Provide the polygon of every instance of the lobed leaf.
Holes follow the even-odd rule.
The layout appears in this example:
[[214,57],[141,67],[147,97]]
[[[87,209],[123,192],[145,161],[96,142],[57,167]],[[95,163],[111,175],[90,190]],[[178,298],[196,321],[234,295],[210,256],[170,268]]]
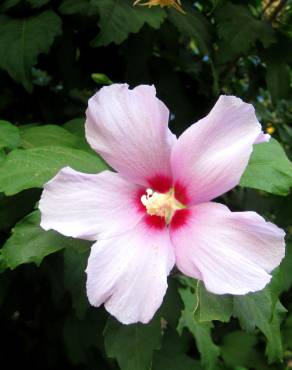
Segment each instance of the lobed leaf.
[[259,328],[266,337],[267,341],[266,353],[267,353],[269,362],[271,362],[283,359],[283,347],[280,329],[280,326],[283,314],[286,311],[279,301],[275,303],[272,298],[271,292],[267,288],[262,291],[255,293],[251,293],[244,296],[234,296],[234,316],[238,318],[243,329],[249,332],[255,329],[255,327]]
[[219,62],[225,62],[230,60],[241,54],[248,52],[251,47],[258,41],[262,43],[264,47],[267,47],[275,41],[274,32],[270,24],[264,20],[258,20],[252,15],[247,6],[233,4],[229,2],[224,5],[225,6],[218,7],[215,13],[218,24],[218,33],[222,43],[219,43]]
[[189,330],[193,335],[196,341],[197,346],[199,352],[201,356],[201,361],[204,366],[207,370],[214,370],[218,369],[218,358],[220,351],[218,347],[214,343],[212,339],[211,332],[213,325],[211,322],[207,322],[201,323],[196,321],[194,315],[197,305],[197,299],[195,295],[191,291],[189,288],[183,288],[179,290],[184,304],[184,309],[181,315],[179,326],[180,331],[185,328]]
[[99,46],[106,46],[112,43],[119,44],[126,40],[130,33],[137,33],[145,23],[156,29],[160,27],[166,16],[166,14],[164,10],[157,7],[151,9],[139,6],[133,7],[133,0],[91,0],[91,4],[96,5],[100,14],[100,19],[99,23],[100,31],[99,35],[92,41],[92,46],[96,47]]

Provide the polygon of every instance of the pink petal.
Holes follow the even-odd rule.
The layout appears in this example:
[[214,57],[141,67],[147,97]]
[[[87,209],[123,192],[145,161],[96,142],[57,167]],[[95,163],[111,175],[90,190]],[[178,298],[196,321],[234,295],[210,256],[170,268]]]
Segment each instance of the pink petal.
[[106,171],[96,175],[80,173],[68,167],[61,170],[51,181],[46,184],[40,201],[39,206],[41,213],[41,226],[46,230],[53,229],[64,235],[83,239],[96,240],[100,237],[112,236],[128,230],[136,225],[144,215],[140,200],[141,189],[137,186],[126,181],[118,174],[112,172]]
[[153,177],[171,178],[170,163],[170,150],[172,145],[176,140],[169,130],[168,125],[169,112],[165,105],[155,96],[156,92],[153,86],[140,85],[131,91],[126,84],[115,84],[103,88],[90,99],[88,104],[86,126],[86,136],[89,143],[113,168],[132,181],[147,186]]
[[211,200],[228,191],[237,185],[244,170],[247,164],[255,141],[261,131],[261,127],[255,115],[254,109],[252,105],[244,103],[241,99],[231,96],[221,96],[209,114],[186,130],[179,138],[172,150],[171,161],[175,181],[180,188],[185,188],[186,194],[189,204],[194,204]]
[[97,307],[104,303],[107,310],[120,321],[125,324],[129,324],[139,322],[148,323],[162,303],[167,287],[167,277],[174,264],[174,254],[167,229],[160,230],[148,228],[143,221],[133,229],[121,235],[111,239],[98,241],[92,248],[87,267],[87,293],[90,303]]
[[255,144],[261,144],[259,143],[269,142],[271,138],[271,135],[270,134],[266,134],[262,132],[261,132],[259,136],[257,138],[255,142]]
[[232,212],[226,207],[220,204],[209,202],[192,207],[187,221],[181,228],[171,228],[171,239],[175,248],[177,266],[184,274],[203,280],[207,289],[215,294],[244,294],[262,289],[269,282],[271,277],[268,273],[280,264],[285,252],[284,232],[272,223],[266,221],[260,216],[254,212]]

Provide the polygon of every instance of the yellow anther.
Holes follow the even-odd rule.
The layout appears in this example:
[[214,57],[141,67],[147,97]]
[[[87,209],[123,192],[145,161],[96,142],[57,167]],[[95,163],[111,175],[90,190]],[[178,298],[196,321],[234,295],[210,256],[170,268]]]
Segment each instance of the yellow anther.
[[145,207],[148,214],[154,216],[152,215],[163,217],[165,218],[167,224],[169,223],[172,217],[176,210],[184,208],[184,205],[183,205],[175,199],[173,189],[167,193],[161,193],[155,192],[151,189],[147,189],[146,194],[141,197],[141,202]]
[[178,11],[184,14],[186,14],[185,13],[181,5],[182,5],[180,0],[150,0],[146,2],[142,3],[140,2],[143,0],[136,0],[133,5],[135,5],[148,6],[149,8],[153,6],[168,7],[172,7],[176,9]]
[[267,127],[266,132],[271,135],[275,132],[275,127],[271,125],[272,126]]

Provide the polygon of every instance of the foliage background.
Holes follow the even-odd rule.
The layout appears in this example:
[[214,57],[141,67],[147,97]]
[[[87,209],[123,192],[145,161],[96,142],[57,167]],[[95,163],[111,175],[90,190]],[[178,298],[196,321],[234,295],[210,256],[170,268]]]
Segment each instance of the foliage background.
[[275,271],[273,281],[264,291],[242,297],[215,296],[206,292],[203,285],[174,273],[169,279],[169,288],[163,306],[149,325],[122,326],[103,310],[90,308],[85,295],[85,269],[90,243],[66,238],[54,232],[44,232],[39,227],[39,215],[36,209],[42,186],[63,166],[70,165],[79,170],[94,173],[104,169],[105,165],[90,149],[84,140],[84,115],[88,98],[103,84],[113,82],[127,82],[132,86],[143,83],[155,84],[159,96],[171,110],[171,129],[177,134],[208,112],[220,93],[237,95],[255,105],[257,114],[263,125],[284,147],[287,155],[291,157],[292,120],[291,89],[292,41],[292,1],[266,0],[233,1],[221,0],[183,1],[184,15],[172,9],[133,7],[131,0],[2,0],[0,7],[0,173],[0,278],[1,366],[49,369],[195,370],[202,369],[292,369],[292,247],[289,240],[292,229],[292,195],[288,193],[292,183],[292,165],[277,142],[258,145],[239,187],[221,199],[233,210],[255,210],[285,229],[288,234],[286,257],[280,268]]

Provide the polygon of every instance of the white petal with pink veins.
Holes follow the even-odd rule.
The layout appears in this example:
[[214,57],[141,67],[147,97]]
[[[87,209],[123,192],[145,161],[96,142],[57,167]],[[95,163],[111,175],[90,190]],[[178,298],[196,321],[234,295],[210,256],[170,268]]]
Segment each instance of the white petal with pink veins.
[[210,202],[191,207],[186,223],[180,227],[172,229],[170,235],[175,248],[176,262],[179,269],[187,275],[203,280],[207,289],[215,294],[244,294],[263,289],[270,280],[269,272],[279,265],[285,253],[284,232],[272,223],[266,221],[260,216],[253,212],[232,212],[226,207],[217,203]]
[[125,324],[129,324],[137,322],[145,323],[149,322],[161,304],[167,288],[167,277],[174,264],[174,252],[169,238],[169,234],[166,228],[158,230],[154,228],[149,228],[143,221],[133,229],[117,237],[110,239],[98,241],[92,248],[87,267],[87,293],[90,303],[95,306],[99,306],[104,303],[107,310],[120,321]]
[[111,236],[125,232],[135,226],[143,216],[144,212],[139,207],[139,196],[140,188],[122,178],[119,174],[107,171],[95,175],[80,173],[68,167],[61,170],[53,179],[46,184],[40,200],[39,206],[41,213],[41,226],[46,230],[53,229],[64,235],[84,239],[95,240],[99,237]]
[[221,96],[209,114],[186,130],[179,138],[172,150],[171,161],[175,181],[186,189],[189,204],[194,204],[211,200],[235,187],[239,182],[248,162],[255,141],[259,136],[261,132],[261,127],[255,115],[254,109],[252,105],[244,103],[241,99],[231,96]]
[[132,181],[147,186],[149,183],[148,179],[158,176],[171,177],[170,164],[170,151],[173,144],[176,140],[168,128],[169,111],[166,107],[156,96],[155,87],[142,85],[130,90],[126,84],[115,84],[103,88],[90,99],[88,104],[86,126],[86,137],[89,143],[105,160],[113,168]]

